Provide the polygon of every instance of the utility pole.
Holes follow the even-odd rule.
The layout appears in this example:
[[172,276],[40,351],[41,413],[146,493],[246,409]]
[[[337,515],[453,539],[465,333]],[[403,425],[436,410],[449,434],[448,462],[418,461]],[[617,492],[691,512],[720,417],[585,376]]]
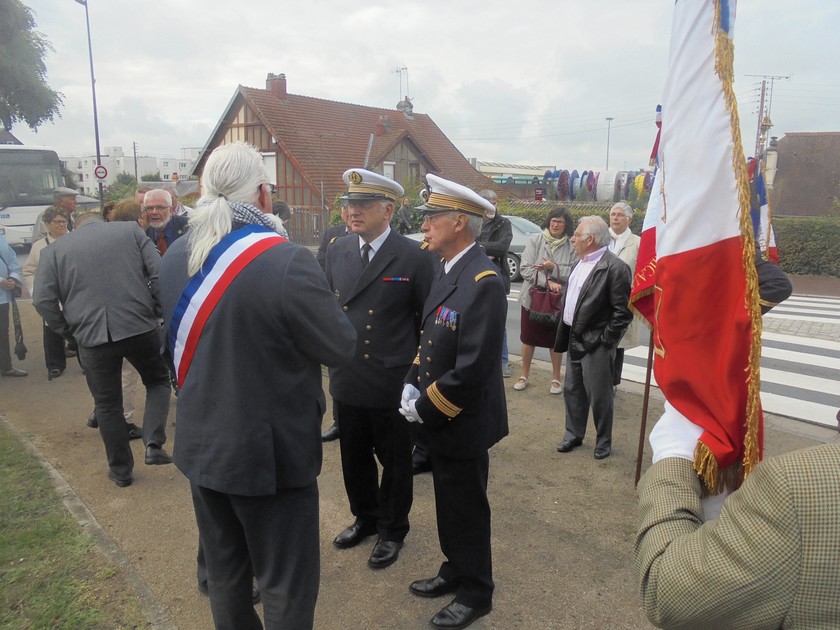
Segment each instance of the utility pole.
[[614,117],[605,117],[608,124],[607,143],[606,156],[606,160],[605,171],[609,169],[609,157],[610,135],[611,123],[614,119]]
[[[92,92],[95,138],[97,166],[101,166],[101,158],[96,96],[94,68],[92,49],[91,33],[87,0],[74,0],[85,7],[87,34],[89,50],[90,69]],[[100,203],[104,203],[104,192],[102,180],[98,180],[99,197]]]
[[[775,80],[786,80],[790,79],[790,75],[745,75],[751,77],[761,77],[760,95],[754,156],[756,159],[760,159],[763,153],[768,131],[773,126],[770,117],[770,107],[772,104],[772,95]],[[770,95],[769,104],[765,113],[765,104],[767,83],[768,79],[770,82]]]
[[137,144],[135,140],[133,143],[134,171],[135,175],[135,182],[139,183],[138,173],[137,150]]

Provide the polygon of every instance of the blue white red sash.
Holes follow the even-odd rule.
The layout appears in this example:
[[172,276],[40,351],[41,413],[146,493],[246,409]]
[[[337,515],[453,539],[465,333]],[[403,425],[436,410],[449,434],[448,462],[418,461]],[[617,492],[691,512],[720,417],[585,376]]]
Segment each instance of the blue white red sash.
[[191,278],[184,289],[173,313],[169,333],[169,343],[176,371],[178,387],[182,387],[189,369],[206,322],[232,281],[249,263],[266,250],[288,240],[260,225],[249,225],[232,232],[223,238],[211,251],[200,271]]

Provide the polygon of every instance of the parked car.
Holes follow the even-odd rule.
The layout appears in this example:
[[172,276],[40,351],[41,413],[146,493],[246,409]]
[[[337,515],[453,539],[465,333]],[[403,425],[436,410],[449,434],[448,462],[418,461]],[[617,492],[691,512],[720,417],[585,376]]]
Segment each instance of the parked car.
[[[538,225],[522,217],[510,215],[503,215],[511,221],[512,231],[512,239],[507,256],[510,277],[512,282],[516,282],[521,280],[520,266],[521,264],[521,256],[530,237],[534,234],[542,231]],[[418,241],[423,241],[423,233],[407,234],[408,237]]]

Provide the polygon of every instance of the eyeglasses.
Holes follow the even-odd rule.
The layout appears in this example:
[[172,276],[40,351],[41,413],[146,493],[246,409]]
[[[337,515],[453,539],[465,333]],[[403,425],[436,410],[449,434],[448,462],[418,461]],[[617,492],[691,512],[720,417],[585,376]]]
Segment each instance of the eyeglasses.
[[551,224],[565,224],[565,220],[563,219],[552,219],[548,222]]
[[55,220],[50,221],[50,223],[58,226],[63,225],[65,226],[69,223],[65,220],[53,219]]
[[167,205],[158,205],[156,206],[146,206],[143,208],[147,211],[162,211],[166,209],[171,208],[171,206]]

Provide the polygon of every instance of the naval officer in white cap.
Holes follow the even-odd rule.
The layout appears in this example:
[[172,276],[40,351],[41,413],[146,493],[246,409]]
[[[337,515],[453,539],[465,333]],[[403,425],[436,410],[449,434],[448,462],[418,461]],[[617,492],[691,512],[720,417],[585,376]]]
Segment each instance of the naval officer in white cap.
[[[383,175],[356,167],[344,173],[348,235],[338,239],[327,249],[325,271],[328,282],[346,315],[356,330],[358,337],[353,361],[340,367],[330,369],[330,393],[336,407],[344,482],[354,522],[334,538],[334,545],[341,549],[354,547],[367,537],[376,534],[378,539],[367,561],[371,569],[381,569],[396,562],[409,528],[408,517],[413,498],[412,457],[412,429],[398,413],[404,376],[416,354],[419,337],[419,317],[432,282],[432,261],[421,245],[390,229],[396,199],[403,196],[403,187]],[[383,468],[380,480],[377,459]]]
[[502,372],[501,356],[507,309],[506,290],[499,271],[477,243],[485,213],[495,210],[490,203],[468,188],[430,174],[426,177],[429,187],[426,203],[418,208],[425,216],[421,227],[430,250],[442,258],[431,292],[423,308],[419,351],[406,378],[399,412],[410,422],[417,423],[428,447],[434,484],[439,543],[445,559],[434,577],[414,581],[409,590],[419,597],[439,597],[453,592],[456,597],[430,620],[433,627],[443,629],[463,628],[492,610],[493,583],[490,540],[491,512],[486,493],[489,467],[488,449],[509,432]]

